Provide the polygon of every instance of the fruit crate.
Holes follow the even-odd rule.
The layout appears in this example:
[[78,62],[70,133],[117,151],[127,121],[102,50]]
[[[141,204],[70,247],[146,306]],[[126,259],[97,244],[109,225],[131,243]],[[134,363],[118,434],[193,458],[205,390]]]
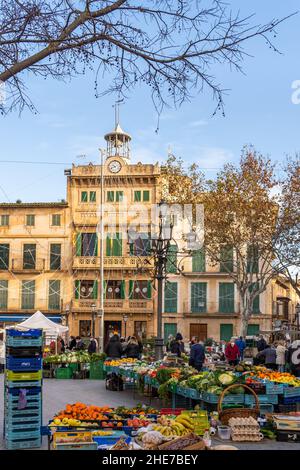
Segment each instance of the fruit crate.
[[86,442],[84,443],[92,442],[92,436],[91,431],[76,431],[64,432],[56,431],[53,435],[53,448],[55,449],[57,444],[60,444],[66,442],[69,444],[72,443],[80,442],[81,443]]
[[176,390],[177,395],[184,396],[182,397],[187,397],[189,398],[187,391],[188,389],[179,385],[177,385],[177,392]]
[[300,403],[300,396],[296,396],[292,397],[283,397],[283,404],[293,404],[293,403],[295,404]]
[[[272,394],[267,394],[263,395],[258,395],[258,397],[259,403],[266,404],[271,404],[275,405],[278,404],[278,395]],[[248,405],[252,405],[255,401],[254,396],[252,395],[245,394],[245,404]]]
[[5,438],[11,440],[19,439],[20,440],[25,440],[31,438],[38,438],[41,434],[40,425],[33,427],[32,425],[29,430],[25,430],[20,428],[18,428],[11,430],[5,430]]
[[10,419],[5,422],[5,428],[7,432],[12,431],[12,432],[16,430],[26,430],[30,431],[35,429],[39,431],[41,424],[41,418],[40,416],[34,417],[31,416],[30,418],[26,418],[26,420],[23,416],[23,420],[22,422],[17,418],[16,422],[14,419]]
[[176,393],[172,393],[172,408],[175,409],[181,408],[186,409],[191,409],[191,399],[186,397],[181,396]]
[[278,404],[277,409],[277,410],[279,413],[283,413],[296,412],[298,407],[296,402],[292,403],[284,404]]
[[24,449],[37,448],[41,447],[41,438],[40,436],[38,437],[25,440],[23,439],[19,439],[15,440],[7,439],[5,441],[5,445],[6,449],[11,450]]
[[104,369],[103,361],[97,361],[90,364],[90,371],[89,378],[92,380],[104,380],[106,376],[106,372]]
[[[32,396],[39,395],[41,392],[41,387],[32,387],[28,389],[26,389],[26,396]],[[12,388],[6,389],[6,393],[15,397],[19,396],[21,389],[16,387],[17,388]],[[23,387],[22,388],[23,390]]]
[[40,357],[26,358],[16,358],[9,356],[6,359],[6,369],[8,369],[15,372],[20,371],[33,371],[41,369],[42,365],[42,358]]
[[185,412],[185,408],[163,408],[160,410],[160,414],[169,415],[180,415],[184,410]]
[[199,400],[201,399],[201,395],[197,390],[192,388],[188,388],[187,391],[187,395],[185,395],[192,399]]
[[285,397],[300,397],[300,387],[285,387],[283,391],[284,398]]
[[73,375],[73,371],[71,368],[67,367],[63,368],[63,367],[61,368],[57,368],[55,372],[55,378],[58,379],[72,379]]
[[6,356],[9,356],[17,358],[29,358],[38,357],[42,356],[42,348],[40,347],[29,347],[23,348],[23,344],[22,347],[6,347]]
[[6,370],[6,376],[9,381],[26,381],[26,380],[30,381],[41,380],[42,378],[42,370],[40,370],[36,372],[15,372],[8,370]]
[[[245,395],[243,394],[229,394],[224,397],[223,402],[225,404],[244,404],[244,399]],[[220,396],[221,395],[218,395],[206,392],[202,392],[201,394],[201,398],[202,400],[211,404],[217,404],[219,400]]]
[[93,441],[95,441],[98,445],[99,446],[104,445],[111,446],[115,444],[121,437],[126,437],[126,443],[130,443],[132,439],[132,438],[124,433],[124,431],[115,431],[113,435],[109,436],[92,436]]
[[[266,413],[273,413],[274,411],[274,405],[269,403],[260,403],[260,414],[262,415]],[[255,407],[254,403],[252,406],[253,407]]]
[[188,411],[186,410],[181,413],[183,415],[187,415],[192,419],[194,426],[194,433],[198,435],[203,435],[206,429],[209,429],[210,425],[209,424],[208,418],[208,414],[206,410],[192,411]]
[[6,386],[9,388],[24,388],[29,389],[29,387],[41,387],[41,380],[37,380],[39,381],[6,381]]
[[98,446],[96,442],[84,442],[82,443],[67,443],[57,444],[55,451],[67,451],[69,450],[72,451],[89,451],[94,450],[95,452],[98,448]]
[[41,329],[35,329],[19,330],[11,328],[6,329],[6,333],[7,337],[16,337],[22,340],[24,338],[29,339],[27,338],[33,339],[38,337],[42,337],[43,330]]
[[169,385],[169,391],[173,393],[176,393],[177,391],[177,387],[178,387],[176,383]]
[[34,347],[41,347],[42,345],[42,341],[43,341],[42,337],[33,339],[22,338],[18,337],[7,337],[6,341],[6,345],[8,346],[15,347]]
[[21,416],[15,415],[17,416],[11,415],[10,417],[6,418],[6,423],[9,427],[11,425],[13,426],[19,423],[26,424],[28,423],[33,424],[37,424],[41,425],[41,413],[40,411],[36,413],[31,413],[27,415],[22,414]]
[[283,384],[279,384],[272,382],[267,382],[266,385],[266,394],[283,394],[284,392],[284,388],[285,388]]

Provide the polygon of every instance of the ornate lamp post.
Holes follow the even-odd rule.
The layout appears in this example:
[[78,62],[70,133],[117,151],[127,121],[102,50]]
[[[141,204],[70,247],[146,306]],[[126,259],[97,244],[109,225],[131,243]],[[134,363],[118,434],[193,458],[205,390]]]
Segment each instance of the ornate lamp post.
[[297,333],[299,334],[300,317],[300,303],[297,303],[297,304],[295,308],[296,321],[297,327]]
[[91,306],[92,312],[92,337],[95,338],[95,319],[96,305],[94,302]]
[[129,317],[125,314],[123,314],[124,328],[124,333],[125,339],[127,335],[126,334],[126,329],[128,318]]

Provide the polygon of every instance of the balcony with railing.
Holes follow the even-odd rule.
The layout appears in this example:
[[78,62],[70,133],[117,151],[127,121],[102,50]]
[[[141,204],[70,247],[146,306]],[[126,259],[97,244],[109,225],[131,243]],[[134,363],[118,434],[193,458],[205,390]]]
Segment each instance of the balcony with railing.
[[217,302],[214,301],[196,300],[189,301],[183,302],[183,314],[186,316],[202,315],[223,316],[229,316],[238,315],[240,312],[240,303],[228,300],[229,301]]
[[[126,299],[104,299],[104,311],[108,313],[117,313],[153,313],[154,305],[153,299],[130,300]],[[72,301],[72,309],[76,311],[87,312],[92,312],[93,308],[97,310],[99,309],[100,305],[99,301],[91,299],[76,299]],[[95,305],[95,307],[92,306]]]
[[11,270],[16,273],[19,272],[23,273],[28,272],[30,273],[35,272],[41,272],[45,271],[46,267],[46,260],[44,259],[38,258],[29,262],[24,262],[23,258],[14,258],[16,259],[12,259]]
[[[149,267],[149,268],[153,267],[153,259],[147,257],[143,257],[143,259],[133,256],[104,256],[104,269],[136,269],[143,266],[145,268]],[[96,256],[75,256],[73,259],[73,269],[100,269],[100,257]]]

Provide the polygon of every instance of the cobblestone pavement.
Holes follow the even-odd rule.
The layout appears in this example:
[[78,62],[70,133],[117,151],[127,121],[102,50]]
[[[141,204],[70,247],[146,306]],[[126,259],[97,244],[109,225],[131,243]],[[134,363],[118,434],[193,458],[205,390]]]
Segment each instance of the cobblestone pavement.
[[[77,401],[81,401],[88,404],[94,404],[100,406],[108,405],[114,407],[122,405],[129,406],[134,406],[138,403],[142,403],[149,404],[149,399],[138,395],[134,396],[132,391],[116,392],[106,391],[104,381],[90,380],[66,380],[44,379],[43,386],[43,424],[46,425],[56,412],[64,408],[66,403],[73,403]],[[232,443],[232,441],[223,441],[215,439],[213,445],[226,444],[233,444],[241,449],[262,450],[296,450],[300,451],[300,444],[292,443],[285,443],[267,440],[260,443],[237,443]],[[0,377],[0,396],[3,397],[3,373]],[[3,424],[3,401],[1,401],[0,408],[0,423]],[[1,431],[0,442],[0,449],[4,449],[3,435]],[[47,449],[47,438],[44,437],[42,449]],[[157,400],[152,399],[151,405],[155,407],[159,407]]]

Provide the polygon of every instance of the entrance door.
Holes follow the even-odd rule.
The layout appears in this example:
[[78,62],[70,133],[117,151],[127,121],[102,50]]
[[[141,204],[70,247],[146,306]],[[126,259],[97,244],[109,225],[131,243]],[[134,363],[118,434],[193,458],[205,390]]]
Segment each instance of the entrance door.
[[165,323],[164,326],[164,339],[165,343],[167,342],[169,335],[171,335],[175,337],[177,332],[177,324],[175,323]]
[[105,339],[104,344],[106,345],[109,339],[112,334],[119,334],[117,335],[121,336],[121,321],[104,321],[104,337]]
[[190,340],[193,336],[197,336],[199,340],[204,341],[207,339],[207,324],[190,324]]

